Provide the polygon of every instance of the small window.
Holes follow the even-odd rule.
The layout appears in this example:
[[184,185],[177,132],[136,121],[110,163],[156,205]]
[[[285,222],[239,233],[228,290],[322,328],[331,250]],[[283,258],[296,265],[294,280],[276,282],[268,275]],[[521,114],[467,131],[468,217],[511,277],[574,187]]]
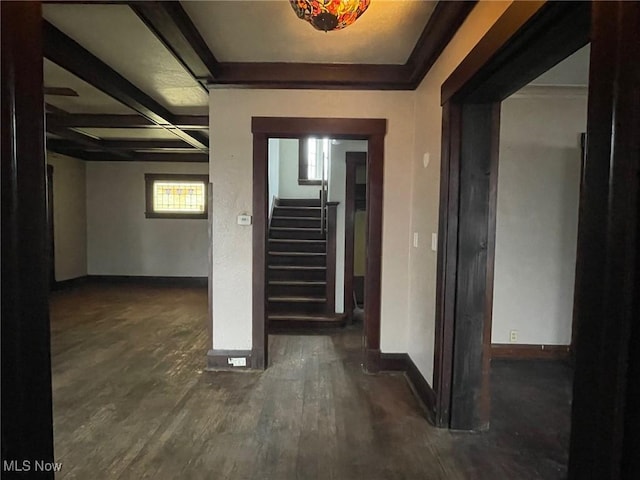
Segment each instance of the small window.
[[146,218],[179,218],[206,219],[208,214],[207,193],[208,176],[193,174],[145,174],[146,209],[145,214]]
[[299,139],[299,168],[298,183],[301,185],[321,185],[324,170],[324,178],[327,178],[328,165],[330,160],[331,142],[329,138],[309,138]]

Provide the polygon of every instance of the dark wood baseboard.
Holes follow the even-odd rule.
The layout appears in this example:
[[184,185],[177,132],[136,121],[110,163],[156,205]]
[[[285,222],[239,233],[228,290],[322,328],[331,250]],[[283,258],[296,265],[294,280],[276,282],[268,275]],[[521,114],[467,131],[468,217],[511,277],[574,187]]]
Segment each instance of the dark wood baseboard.
[[71,289],[87,283],[88,278],[86,275],[79,277],[57,281],[53,284],[52,289],[54,291]]
[[435,425],[436,394],[429,383],[424,377],[409,355],[406,353],[381,353],[378,361],[379,371],[393,371],[404,372],[410,387],[412,391],[424,408],[427,414],[428,420]]
[[492,344],[491,349],[492,358],[509,359],[522,359],[555,360],[570,360],[570,353],[571,349],[569,345],[547,345],[525,344]]
[[[221,350],[213,349],[208,351],[207,356],[207,364],[206,371],[219,371],[223,370],[226,371],[249,370],[253,368],[252,361],[252,354],[251,350]],[[232,357],[233,359],[239,358],[245,360],[245,366],[234,366],[231,362]]]
[[208,284],[208,278],[206,277],[149,276],[110,275],[88,275],[87,279],[92,282],[101,283],[126,284],[129,283],[142,284],[156,286],[196,287],[206,287]]

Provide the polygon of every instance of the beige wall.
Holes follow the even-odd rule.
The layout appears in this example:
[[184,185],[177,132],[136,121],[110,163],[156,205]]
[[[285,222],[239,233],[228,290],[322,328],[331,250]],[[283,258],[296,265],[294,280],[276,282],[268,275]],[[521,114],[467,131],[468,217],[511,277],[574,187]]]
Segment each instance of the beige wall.
[[96,275],[169,276],[208,276],[208,236],[207,219],[145,219],[145,173],[191,173],[206,174],[209,166],[205,163],[100,162],[88,162],[87,167],[87,227],[88,249],[88,273]]
[[[235,225],[235,214],[251,210],[252,174],[252,151],[251,116],[351,117],[388,119],[388,131],[385,141],[384,195],[383,209],[381,345],[382,352],[408,352],[426,378],[431,380],[433,370],[436,256],[430,249],[431,232],[437,232],[441,126],[440,89],[443,82],[508,6],[510,2],[479,2],[416,92],[356,91],[215,89],[210,92],[210,110],[212,145],[210,171],[213,182],[213,315],[214,349],[249,349],[251,345],[251,230]],[[421,238],[419,248],[411,248],[412,232],[418,232]],[[428,167],[423,167],[424,152],[431,158]]]
[[496,343],[510,343],[509,330],[517,330],[518,344],[570,344],[571,335],[581,161],[580,134],[586,130],[587,108],[586,88],[566,88],[528,87],[502,102],[496,228],[496,241],[492,341]]
[[87,272],[86,200],[85,193],[86,170],[84,161],[47,151],[47,163],[53,166],[54,241],[55,259],[55,280],[60,281],[85,276]]
[[[411,198],[409,203],[411,214],[410,231],[419,233],[419,247],[410,249],[409,264],[408,352],[424,377],[431,381],[433,372],[435,317],[436,253],[431,250],[431,234],[438,231],[439,190],[442,120],[442,110],[440,104],[442,84],[511,3],[481,1],[476,6],[432,68],[416,91],[415,126],[415,141],[411,157]],[[428,167],[424,167],[424,153],[429,155]]]
[[252,147],[251,116],[334,117],[387,118],[388,131],[385,141],[384,215],[383,230],[381,345],[385,352],[405,352],[407,344],[407,317],[409,212],[410,192],[406,187],[411,181],[411,147],[413,143],[414,92],[380,92],[358,91],[214,89],[210,93],[210,111],[212,142],[210,169],[213,186],[213,315],[214,349],[247,349],[251,347],[251,279],[251,229],[235,225],[235,215],[242,211],[252,211]]

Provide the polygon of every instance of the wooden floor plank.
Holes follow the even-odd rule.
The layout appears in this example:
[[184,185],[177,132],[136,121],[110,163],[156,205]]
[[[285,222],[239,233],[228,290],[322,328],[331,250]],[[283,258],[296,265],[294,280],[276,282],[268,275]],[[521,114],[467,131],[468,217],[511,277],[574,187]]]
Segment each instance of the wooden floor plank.
[[57,479],[247,479],[302,480],[399,479],[558,479],[566,477],[570,391],[570,371],[555,362],[537,363],[499,362],[494,365],[494,428],[486,434],[463,434],[432,428],[402,374],[367,375],[362,372],[362,337],[357,325],[319,335],[270,335],[271,364],[265,372],[203,372],[207,340],[207,289],[88,284],[73,290],[54,292],[51,302],[55,459],[64,463]]

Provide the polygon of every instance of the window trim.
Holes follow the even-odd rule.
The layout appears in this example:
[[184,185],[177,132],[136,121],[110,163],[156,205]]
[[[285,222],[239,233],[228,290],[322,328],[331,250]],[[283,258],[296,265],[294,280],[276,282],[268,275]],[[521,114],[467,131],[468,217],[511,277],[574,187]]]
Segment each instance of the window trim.
[[308,155],[307,148],[308,140],[313,137],[299,137],[298,140],[299,146],[298,169],[298,185],[318,185],[318,186],[322,184],[322,180],[318,179],[308,179]]
[[[209,178],[208,174],[174,174],[152,173],[145,173],[145,218],[162,219],[208,219],[208,190]],[[203,182],[205,186],[204,212],[200,213],[161,212],[155,212],[153,205],[153,185],[155,181],[192,181]]]

